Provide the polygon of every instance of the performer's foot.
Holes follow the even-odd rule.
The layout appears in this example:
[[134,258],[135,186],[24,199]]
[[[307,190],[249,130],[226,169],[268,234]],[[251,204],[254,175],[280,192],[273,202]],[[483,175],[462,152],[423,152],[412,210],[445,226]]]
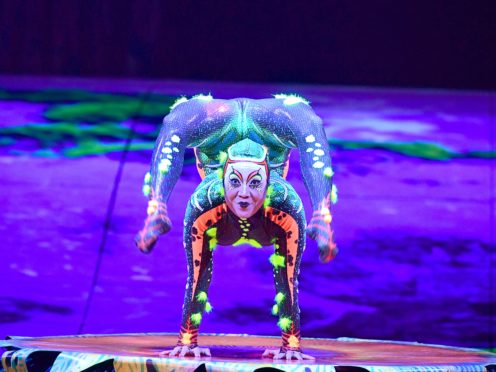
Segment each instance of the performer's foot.
[[306,230],[309,237],[316,241],[319,249],[319,257],[321,262],[327,263],[334,259],[337,255],[339,251],[336,245],[333,240],[333,232],[329,224],[320,216],[314,216],[310,222]]
[[172,357],[179,356],[177,357],[193,356],[196,358],[201,358],[202,356],[206,356],[211,357],[210,349],[206,348],[201,348],[197,346],[193,347],[187,346],[177,346],[171,350],[166,350],[159,353],[159,357],[167,356]]
[[153,205],[154,209],[149,208],[150,213],[145,221],[145,224],[143,228],[135,237],[135,245],[144,253],[148,253],[152,250],[160,235],[167,233],[171,228],[171,222],[167,214],[167,210],[164,203],[152,203],[152,200],[148,203]]
[[283,348],[279,349],[275,349],[275,350],[268,349],[263,353],[262,358],[271,357],[275,360],[279,360],[283,359],[290,360],[296,359],[297,360],[315,360],[315,358],[309,355],[307,355],[301,352],[302,351],[285,350]]
[[331,261],[336,257],[339,252],[339,250],[335,244],[335,243],[331,241],[330,243],[322,246],[319,246],[319,258],[322,263],[327,263]]

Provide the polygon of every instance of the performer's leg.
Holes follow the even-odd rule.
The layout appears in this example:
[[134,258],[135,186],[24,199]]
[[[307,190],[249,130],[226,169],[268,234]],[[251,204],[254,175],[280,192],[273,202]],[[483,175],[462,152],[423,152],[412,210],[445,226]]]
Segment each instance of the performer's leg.
[[[274,275],[276,290],[276,303],[273,308],[273,313],[279,317],[278,324],[282,331],[282,347],[280,351],[280,357],[292,358],[292,352],[301,352],[300,343],[300,312],[298,304],[298,280],[299,268],[302,254],[305,248],[305,231],[306,223],[304,211],[301,200],[291,185],[279,176],[271,174],[271,189],[268,196],[269,200],[265,207],[265,217],[274,223],[274,239],[275,253],[270,257],[274,268]],[[312,358],[303,354],[294,355],[297,358]]]
[[183,310],[181,327],[177,347],[168,354],[173,355],[184,355],[193,354],[199,357],[202,353],[209,354],[208,350],[196,349],[198,345],[197,336],[202,317],[205,311],[210,311],[210,305],[208,301],[208,291],[212,275],[212,253],[216,239],[216,229],[214,225],[226,214],[226,207],[224,203],[222,182],[216,174],[211,174],[204,179],[193,194],[188,204],[185,217],[184,236],[184,246],[186,251],[188,267],[188,275]]

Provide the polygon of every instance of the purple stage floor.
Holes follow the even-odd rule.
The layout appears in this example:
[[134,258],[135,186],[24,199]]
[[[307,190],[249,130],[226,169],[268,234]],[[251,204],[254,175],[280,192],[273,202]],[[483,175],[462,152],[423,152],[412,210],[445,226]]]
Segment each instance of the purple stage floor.
[[[303,259],[300,280],[302,331],[303,337],[348,337],[398,340],[481,348],[495,347],[496,173],[496,93],[464,92],[198,82],[54,79],[0,76],[0,167],[2,177],[0,199],[0,227],[2,263],[0,273],[0,337],[88,333],[177,332],[187,272],[181,238],[185,203],[200,180],[193,165],[187,165],[169,203],[174,229],[160,240],[152,255],[143,255],[134,247],[133,238],[145,218],[146,201],[141,192],[143,176],[147,172],[153,141],[148,134],[156,129],[174,97],[210,92],[215,98],[265,98],[277,93],[297,93],[308,99],[323,121],[333,148],[333,160],[340,200],[334,209],[334,226],[340,254],[330,265],[319,264],[316,245],[310,240]],[[202,322],[202,331],[212,333],[241,333],[278,335],[277,320],[270,315],[274,292],[269,256],[272,250],[240,246],[217,248],[210,298],[214,309]],[[308,216],[309,202],[299,171],[298,155],[293,152],[289,180],[303,198]],[[127,134],[131,133],[131,151],[121,156]],[[135,114],[125,110],[138,102]]]

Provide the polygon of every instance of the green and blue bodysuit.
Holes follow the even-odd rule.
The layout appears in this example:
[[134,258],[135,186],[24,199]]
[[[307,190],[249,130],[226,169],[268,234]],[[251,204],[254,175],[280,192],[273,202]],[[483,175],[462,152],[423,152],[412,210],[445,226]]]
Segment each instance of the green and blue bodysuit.
[[[199,172],[203,179],[189,200],[184,223],[184,245],[188,260],[188,276],[178,345],[196,347],[199,327],[203,314],[211,310],[208,294],[212,273],[212,253],[216,246],[246,244],[257,246],[274,246],[274,253],[270,258],[273,268],[276,293],[272,313],[279,318],[278,324],[282,331],[282,350],[300,350],[300,320],[298,302],[298,275],[301,256],[305,248],[306,234],[315,239],[319,247],[321,260],[328,263],[337,253],[330,225],[332,219],[330,210],[335,191],[332,186],[332,170],[328,144],[321,121],[305,100],[295,96],[280,95],[272,99],[253,100],[244,98],[229,100],[219,100],[200,95],[189,100],[181,99],[166,117],[155,147],[150,172],[145,178],[144,191],[149,201],[145,225],[136,238],[137,245],[143,252],[149,252],[161,234],[168,232],[171,228],[166,206],[170,194],[181,173],[185,148],[194,148]],[[249,202],[230,203],[227,195],[238,183],[235,169],[226,174],[227,164],[239,161],[263,164],[268,174],[264,189],[264,199],[259,208],[247,217],[241,217]],[[313,211],[311,220],[307,227],[302,201],[294,189],[285,179],[291,149],[299,150],[302,175],[311,199]],[[261,187],[260,176],[265,173],[259,170],[248,187],[254,190]]]

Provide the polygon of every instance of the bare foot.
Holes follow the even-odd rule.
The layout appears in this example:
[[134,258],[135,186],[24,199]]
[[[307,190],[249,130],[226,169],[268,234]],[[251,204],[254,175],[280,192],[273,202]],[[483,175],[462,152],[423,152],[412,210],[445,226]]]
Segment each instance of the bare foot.
[[148,216],[146,220],[143,228],[136,236],[134,240],[137,247],[144,253],[150,253],[155,245],[160,235],[164,234],[170,231],[171,227],[171,222],[165,213],[166,212],[161,213],[160,211],[164,210],[164,207],[153,214]]
[[177,356],[182,357],[189,356],[193,356],[196,358],[201,358],[202,356],[206,356],[211,357],[210,349],[206,348],[201,348],[197,346],[193,347],[187,346],[177,346],[171,350],[166,350],[159,353],[160,357],[166,356],[173,357]]
[[274,360],[279,360],[283,359],[290,360],[296,359],[297,360],[315,360],[315,358],[309,355],[303,354],[302,352],[289,350],[284,351],[280,349],[278,349],[272,350],[268,349],[263,353],[262,358],[267,357],[273,357]]
[[[306,231],[308,236],[316,241],[318,245],[319,249],[319,257],[321,262],[325,263],[329,262],[335,258],[339,251],[336,245],[333,240],[333,232],[331,228],[329,223],[325,221],[325,216],[323,216],[314,212],[312,219],[307,227]],[[328,208],[327,211],[329,213]]]

